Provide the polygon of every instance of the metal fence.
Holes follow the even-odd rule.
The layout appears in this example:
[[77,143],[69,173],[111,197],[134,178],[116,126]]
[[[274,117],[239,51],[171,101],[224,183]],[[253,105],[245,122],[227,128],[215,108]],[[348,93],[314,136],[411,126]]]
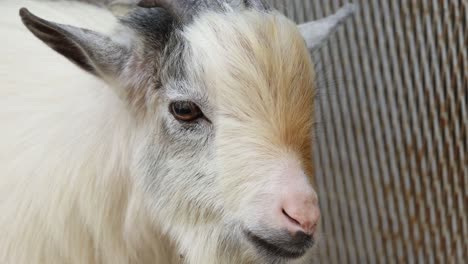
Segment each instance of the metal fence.
[[[315,145],[316,181],[322,208],[322,233],[319,252],[320,263],[468,263],[468,155],[467,150],[468,110],[467,12],[468,0],[354,0],[359,6],[359,12],[329,42],[327,46],[315,54],[319,76],[317,81],[321,96],[316,104],[321,116]],[[331,0],[282,0],[269,2],[297,22],[303,22],[329,15],[346,1]]]

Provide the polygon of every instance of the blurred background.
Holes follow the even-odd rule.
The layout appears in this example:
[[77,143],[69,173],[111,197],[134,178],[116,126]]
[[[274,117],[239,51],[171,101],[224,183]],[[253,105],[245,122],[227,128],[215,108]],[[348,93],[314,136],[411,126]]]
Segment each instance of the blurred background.
[[[329,42],[323,49],[313,55],[317,64],[319,93],[317,108],[319,115],[315,148],[316,182],[321,203],[323,235],[319,244],[319,258],[322,263],[468,263],[468,109],[468,43],[467,38],[468,0],[362,0],[353,2],[359,5],[359,12]],[[276,0],[269,3],[299,23],[320,18],[333,13],[347,1],[333,0]]]

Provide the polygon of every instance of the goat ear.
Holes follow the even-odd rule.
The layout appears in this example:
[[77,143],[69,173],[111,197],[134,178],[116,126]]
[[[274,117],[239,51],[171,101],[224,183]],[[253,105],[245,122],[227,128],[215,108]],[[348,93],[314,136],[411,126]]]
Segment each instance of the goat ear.
[[102,78],[117,75],[125,62],[125,58],[129,55],[129,49],[115,42],[108,37],[96,32],[71,26],[59,24],[42,19],[32,14],[25,8],[21,8],[19,13],[25,26],[38,38],[59,53],[84,70]]
[[320,48],[333,33],[337,30],[338,26],[342,24],[345,20],[355,13],[357,9],[356,5],[352,4],[347,4],[341,8],[334,14],[319,20],[313,21],[299,25],[299,29],[306,42],[307,46],[310,50],[314,50]]

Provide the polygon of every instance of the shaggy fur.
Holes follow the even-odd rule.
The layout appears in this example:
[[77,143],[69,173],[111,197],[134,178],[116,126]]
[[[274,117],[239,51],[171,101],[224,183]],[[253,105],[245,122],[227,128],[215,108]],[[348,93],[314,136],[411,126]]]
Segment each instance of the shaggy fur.
[[[13,264],[52,263],[310,263],[312,250],[301,257],[288,260],[257,249],[245,234],[252,233],[257,241],[278,242],[286,247],[285,237],[273,215],[281,197],[293,189],[314,195],[315,206],[318,201],[311,185],[311,125],[313,121],[313,70],[306,45],[296,25],[277,12],[225,7],[223,11],[205,11],[188,24],[175,23],[162,9],[138,9],[119,23],[108,11],[81,3],[66,2],[4,1],[1,6],[0,31],[2,38],[0,45],[0,263]],[[88,68],[73,60],[81,69],[36,39],[21,23],[17,10],[24,6],[47,20],[95,30],[91,35],[80,29],[50,23],[60,32],[64,29],[76,39]],[[168,110],[170,102],[188,99],[199,106],[205,117],[192,123],[177,121]],[[41,28],[36,29],[30,14],[22,11],[23,20],[30,30],[50,46],[67,57],[70,50],[66,46],[57,47],[47,42],[55,35],[45,35]],[[108,44],[126,56],[112,55],[118,62],[106,61]]]
[[115,18],[106,11],[82,4],[54,2],[48,3],[9,1],[1,5],[0,30],[5,37],[0,45],[1,119],[0,160],[0,263],[155,263],[166,263],[171,254],[165,247],[172,244],[155,230],[142,207],[141,198],[129,176],[129,162],[132,148],[134,119],[121,101],[106,84],[78,68],[40,42],[22,25],[18,15],[19,7],[26,6],[56,21],[109,32],[115,23]]

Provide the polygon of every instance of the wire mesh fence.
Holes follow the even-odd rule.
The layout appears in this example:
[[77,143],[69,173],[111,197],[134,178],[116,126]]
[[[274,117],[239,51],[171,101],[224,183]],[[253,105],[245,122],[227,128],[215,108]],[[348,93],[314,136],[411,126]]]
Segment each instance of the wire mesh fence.
[[[468,164],[467,143],[468,117],[467,0],[419,0],[415,1],[397,0],[361,0],[352,2],[359,4],[359,12],[329,41],[328,45],[313,55],[317,62],[319,97],[317,104],[320,116],[315,145],[316,183],[321,201],[322,217],[322,234],[319,246],[319,260],[324,263],[468,263]],[[323,17],[330,14],[347,1],[335,0],[271,0],[272,5],[299,23]]]

